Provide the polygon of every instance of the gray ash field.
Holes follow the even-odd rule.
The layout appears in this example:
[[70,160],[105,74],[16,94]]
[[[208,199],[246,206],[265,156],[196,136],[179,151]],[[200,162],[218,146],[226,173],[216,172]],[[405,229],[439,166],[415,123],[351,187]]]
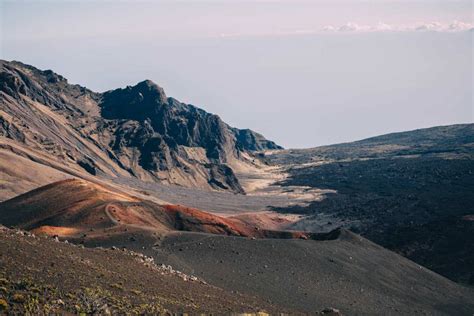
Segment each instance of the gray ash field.
[[410,314],[415,315],[470,315],[474,307],[473,301],[474,292],[432,272],[408,260],[347,231],[342,231],[338,239],[325,241],[260,239],[254,240],[246,238],[216,236],[191,233],[179,233],[168,235],[153,254],[157,262],[167,262],[188,273],[192,273],[222,288],[258,296],[270,302],[310,313],[331,306],[348,315]]

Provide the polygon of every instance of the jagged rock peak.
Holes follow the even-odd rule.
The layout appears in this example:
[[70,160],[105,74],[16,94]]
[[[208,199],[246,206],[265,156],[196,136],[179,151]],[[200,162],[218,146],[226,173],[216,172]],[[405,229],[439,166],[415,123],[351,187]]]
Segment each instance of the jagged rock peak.
[[140,93],[144,95],[154,96],[158,97],[161,102],[166,103],[167,101],[167,97],[165,93],[164,89],[154,82],[148,79],[145,80],[138,83],[134,86],[128,86],[127,88],[133,92]]
[[142,119],[147,117],[147,115],[154,111],[155,108],[168,104],[168,99],[163,89],[151,80],[145,80],[133,86],[129,86],[105,92],[102,99],[101,106],[104,117],[109,118],[134,119]]

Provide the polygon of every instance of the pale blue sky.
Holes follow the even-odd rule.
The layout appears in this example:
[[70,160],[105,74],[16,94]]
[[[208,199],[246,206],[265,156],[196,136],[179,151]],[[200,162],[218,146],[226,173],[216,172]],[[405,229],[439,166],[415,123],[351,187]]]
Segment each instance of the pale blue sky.
[[136,2],[82,1],[57,1],[13,2],[0,0],[1,23],[0,38],[0,55],[2,59],[23,61],[43,69],[52,69],[76,83],[101,91],[133,84],[144,79],[150,79],[164,87],[168,95],[199,106],[222,117],[225,121],[237,127],[253,129],[287,147],[305,147],[352,140],[388,132],[438,125],[473,121],[472,76],[472,1],[403,1],[399,0],[337,1],[158,1]]

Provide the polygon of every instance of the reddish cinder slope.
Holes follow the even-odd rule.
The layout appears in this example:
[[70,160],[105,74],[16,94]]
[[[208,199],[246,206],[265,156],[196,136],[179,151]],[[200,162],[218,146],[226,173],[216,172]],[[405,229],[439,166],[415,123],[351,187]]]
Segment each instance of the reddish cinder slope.
[[202,232],[222,235],[241,236],[245,237],[266,238],[291,239],[302,239],[323,240],[336,239],[340,233],[339,229],[329,233],[313,233],[297,231],[283,231],[263,229],[258,226],[252,225],[247,222],[242,221],[238,218],[226,218],[217,216],[200,210],[179,205],[165,205],[164,207],[173,220],[169,223],[177,230],[184,231]]
[[239,222],[220,217],[200,210],[179,205],[165,205],[164,208],[171,218],[171,223],[176,230],[191,231],[203,232],[216,234],[240,236],[253,236],[255,230],[253,230],[249,227]]
[[138,200],[128,195],[113,191],[96,184],[82,180],[74,179],[69,179],[50,184],[31,191],[4,202],[0,204],[0,222],[4,225],[9,226],[13,226],[28,230],[38,228],[42,226],[73,227],[77,229],[84,228],[104,228],[113,226],[114,222],[105,216],[104,211],[104,206],[108,203],[115,201],[124,201],[133,202]]
[[4,225],[62,237],[74,238],[114,236],[120,235],[124,236],[139,231],[156,234],[163,234],[173,231],[188,231],[223,235],[262,238],[307,239],[329,239],[338,237],[326,234],[322,235],[299,232],[286,232],[265,230],[236,219],[220,217],[200,210],[179,205],[160,205],[150,201],[143,200],[84,180],[70,179],[53,183],[21,195],[0,204],[0,223]]

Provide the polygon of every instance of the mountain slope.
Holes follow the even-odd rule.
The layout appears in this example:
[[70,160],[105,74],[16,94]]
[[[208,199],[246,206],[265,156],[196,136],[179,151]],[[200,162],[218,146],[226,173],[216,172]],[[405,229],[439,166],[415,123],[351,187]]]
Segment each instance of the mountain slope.
[[[178,299],[171,304],[164,304],[167,300],[158,300],[161,307],[173,310],[219,310],[213,298],[214,288],[191,283],[197,292],[192,298],[198,306],[189,305],[189,292],[182,289],[183,281],[160,276],[168,271],[158,267],[152,280],[161,284],[156,286],[150,281],[148,271],[130,263],[131,259],[117,253],[130,254],[138,259],[146,257],[118,249],[126,249],[142,253],[160,263],[172,266],[188,275],[193,275],[222,290],[225,301],[224,306],[231,311],[253,310],[261,306],[270,311],[286,311],[311,313],[332,306],[349,315],[412,314],[469,315],[474,308],[472,304],[473,292],[367,240],[343,229],[320,234],[268,231],[231,218],[224,218],[178,205],[161,205],[82,180],[66,180],[39,188],[0,204],[0,223],[17,228],[26,229],[38,236],[46,235],[89,247],[101,247],[117,249],[113,251],[80,249],[60,243],[59,250],[47,250],[54,246],[54,241],[34,238],[24,243],[17,232],[14,240],[3,240],[0,233],[0,247],[5,247],[8,254],[0,259],[11,275],[28,275],[33,283],[42,284],[43,274],[34,272],[47,267],[48,282],[63,293],[72,292],[82,298],[82,288],[73,292],[66,281],[64,287],[57,282],[56,274],[80,270],[84,266],[93,267],[93,275],[101,273],[105,275],[85,287],[90,290],[93,284],[101,289],[94,299],[107,300],[113,295],[130,304],[132,299],[144,300],[155,295],[156,291],[163,291],[166,297],[173,295]],[[25,272],[24,261],[17,268],[12,260],[22,256],[22,251],[33,251],[34,268]],[[79,271],[77,275],[81,285],[90,282],[90,277]],[[105,262],[112,260],[114,268],[106,274],[103,270]],[[43,263],[44,257],[33,248],[48,251],[47,265]],[[201,299],[201,292],[211,295],[206,305]],[[77,258],[66,271],[61,264]],[[226,293],[234,293],[236,301],[230,300]],[[51,259],[54,263],[54,269],[49,266]],[[170,288],[164,291],[163,282]],[[139,287],[138,282],[148,283]],[[11,242],[19,242],[15,248]],[[68,302],[75,299],[66,296]]]
[[450,154],[471,158],[474,150],[474,124],[457,124],[455,125],[439,126],[395,133],[386,134],[357,141],[305,149],[295,149],[279,151],[274,154],[267,155],[272,162],[284,165],[299,165],[313,163],[319,163],[331,160],[336,160],[370,158],[379,158],[398,157],[414,155],[436,155],[446,157]]
[[284,186],[296,185],[337,191],[319,201],[315,201],[306,207],[283,208],[278,211],[308,214],[305,218],[292,226],[293,229],[315,231],[331,230],[339,226],[348,228],[431,269],[456,281],[474,284],[474,222],[472,218],[474,211],[474,158],[474,123],[430,128],[407,132],[384,135],[356,142],[301,150],[281,151],[267,156],[268,161],[285,165],[290,177],[280,184]]
[[304,240],[258,239],[254,240],[229,236],[208,235],[181,232],[167,236],[149,255],[153,255],[158,262],[166,262],[187,273],[191,272],[222,288],[250,294],[290,308],[296,308],[310,314],[329,306],[337,308],[345,315],[470,315],[474,309],[473,303],[474,293],[472,289],[466,288],[434,273],[396,254],[370,242],[364,238],[343,230],[337,239],[322,241]]
[[276,313],[280,311],[299,315],[297,310],[292,310],[266,302],[257,298],[225,290],[206,284],[201,280],[168,267],[157,265],[150,259],[136,252],[107,249],[90,249],[56,241],[52,238],[0,227],[0,314],[5,315],[96,314],[147,314],[164,315],[188,313],[193,314],[226,314],[230,311],[242,313],[255,313],[261,311]]
[[[95,176],[105,175],[113,177],[134,177],[143,180],[244,193],[233,171],[232,164],[253,164],[246,154],[254,150],[281,148],[253,131],[231,128],[217,116],[167,97],[162,89],[148,79],[133,86],[101,93],[96,93],[78,85],[69,84],[66,79],[49,70],[43,71],[18,62],[0,61],[0,149],[31,160],[40,164],[45,164],[31,156],[48,155],[48,166],[57,169],[55,162],[63,167],[61,171],[79,176],[83,171]],[[26,183],[33,179],[19,179]],[[6,159],[2,165],[9,165]]]

